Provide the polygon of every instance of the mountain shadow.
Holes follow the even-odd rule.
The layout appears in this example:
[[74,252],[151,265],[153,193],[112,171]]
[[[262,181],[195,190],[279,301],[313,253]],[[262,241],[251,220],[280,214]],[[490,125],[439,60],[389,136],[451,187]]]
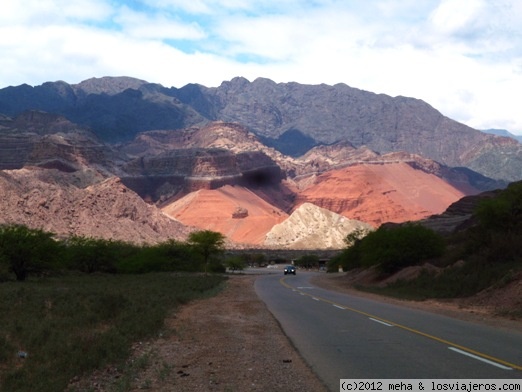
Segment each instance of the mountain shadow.
[[286,155],[293,157],[298,157],[303,155],[318,144],[312,137],[306,135],[299,130],[294,128],[292,128],[285,132],[276,139],[260,136],[260,140],[266,145],[275,149]]

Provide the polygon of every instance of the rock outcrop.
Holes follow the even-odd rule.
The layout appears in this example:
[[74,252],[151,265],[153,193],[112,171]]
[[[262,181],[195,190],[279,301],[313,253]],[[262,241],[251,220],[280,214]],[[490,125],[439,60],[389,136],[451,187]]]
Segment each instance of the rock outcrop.
[[391,163],[364,163],[326,172],[315,177],[309,178],[302,184],[295,201],[295,205],[309,202],[352,219],[360,220],[371,224],[376,227],[386,222],[394,222],[415,221],[444,211],[448,205],[462,198],[465,194],[433,174],[429,174],[421,170],[416,170],[405,162]]
[[263,243],[266,233],[276,224],[281,222],[288,217],[286,213],[270,204],[245,187],[227,185],[216,189],[201,189],[163,206],[162,211],[166,214],[187,225],[197,227],[201,229],[220,232],[233,242],[258,246]]
[[96,169],[108,176],[118,171],[117,166],[122,160],[116,152],[109,146],[98,141],[92,133],[60,116],[48,113],[35,111],[27,111],[13,119],[4,117],[0,121],[0,170],[20,169],[26,166],[38,166],[57,169],[68,172],[72,172],[87,168]]
[[279,183],[284,175],[278,165],[261,152],[251,151],[236,154],[230,151],[221,149],[181,149],[171,151],[147,158],[138,158],[123,166],[125,173],[122,177],[122,181],[137,192],[144,198],[154,201],[162,201],[178,194],[184,194],[196,191],[200,189],[216,189],[225,185],[237,185],[257,187]]
[[148,200],[160,202],[201,189],[214,189],[226,185],[239,185],[253,188],[278,184],[285,175],[279,164],[273,158],[281,162],[285,161],[280,154],[265,146],[242,125],[218,122],[208,124],[203,127],[196,127],[180,130],[144,132],[132,141],[121,146],[120,152],[131,158],[131,161],[122,166],[124,173],[121,177],[124,183]]
[[53,169],[25,168],[20,170],[0,171],[0,224],[22,224],[52,232],[63,238],[75,235],[125,241],[139,244],[144,243],[155,243],[173,239],[184,240],[191,230],[175,220],[164,215],[157,207],[147,204],[135,193],[124,186],[118,178],[113,177],[83,188],[73,185],[77,180],[78,173],[63,173]]
[[274,226],[266,235],[264,243],[266,246],[273,247],[295,249],[343,249],[346,245],[344,240],[348,234],[356,230],[372,231],[373,227],[366,223],[356,220],[352,220],[328,210],[314,205],[310,203],[304,203],[292,213],[290,217],[283,222]]
[[453,203],[442,213],[433,215],[419,221],[418,223],[433,230],[442,234],[449,234],[457,231],[466,229],[476,224],[475,210],[481,201],[487,198],[494,197],[498,194],[498,191],[489,191],[476,195],[472,195],[464,197]]
[[380,154],[401,151],[419,155],[451,167],[467,167],[488,177],[511,182],[522,179],[522,145],[513,139],[484,133],[447,118],[428,104],[418,99],[377,94],[340,84],[334,85],[306,85],[295,83],[276,83],[268,79],[260,78],[251,82],[243,78],[235,78],[214,88],[191,84],[178,89],[165,87],[133,78],[122,77],[93,79],[74,85],[63,82],[50,82],[34,87],[25,85],[0,89],[0,113],[13,117],[29,109],[37,109],[62,115],[74,122],[90,128],[101,140],[116,143],[132,140],[139,132],[162,129],[181,129],[193,126],[201,126],[211,121],[239,122],[261,138],[264,144],[276,148],[285,155],[300,156],[315,146],[347,142],[358,148],[364,146]]

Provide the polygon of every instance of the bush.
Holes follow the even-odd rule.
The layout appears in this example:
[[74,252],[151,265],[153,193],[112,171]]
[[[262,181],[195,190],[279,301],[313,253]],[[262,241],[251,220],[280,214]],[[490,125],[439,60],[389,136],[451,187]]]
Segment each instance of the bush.
[[237,257],[230,257],[225,260],[225,265],[231,272],[240,271],[244,270],[246,264],[245,260],[241,257],[239,256],[235,256]]
[[226,272],[226,269],[219,259],[219,256],[224,252],[225,238],[221,233],[208,230],[203,230],[190,233],[188,238],[188,242],[196,254],[199,254],[202,259],[204,264],[205,272]]
[[0,227],[0,262],[4,265],[0,269],[0,273],[6,270],[15,274],[17,280],[22,281],[26,280],[30,273],[40,274],[46,271],[54,269],[57,265],[58,256],[61,249],[59,243],[53,239],[54,234],[38,229],[31,229],[22,225],[9,225]]
[[304,255],[299,258],[299,259],[295,260],[295,265],[302,268],[306,268],[311,269],[309,268],[319,267],[320,260],[319,256],[318,256],[314,254],[309,254],[311,255]]
[[475,254],[480,254],[483,260],[489,262],[497,262],[508,263],[514,261],[520,261],[522,258],[522,248],[519,246],[522,241],[522,182],[510,184],[507,189],[503,190],[495,197],[483,200],[478,206],[475,213],[479,221],[479,225],[469,231],[468,246],[470,253]]
[[151,246],[142,246],[132,255],[119,261],[117,267],[118,272],[127,273],[139,273],[167,271],[179,271],[192,272],[203,271],[203,264],[198,255],[195,255],[193,249],[187,244],[173,240],[170,240],[163,243]]
[[407,266],[415,265],[424,260],[442,255],[445,247],[443,238],[431,230],[417,224],[409,223],[392,228],[386,228],[382,227],[363,238],[355,241],[352,246],[346,249],[329,263],[329,270],[335,270],[336,264],[342,266],[346,270],[361,267],[368,267],[377,266],[383,273],[392,273]]
[[116,263],[124,257],[130,250],[135,248],[131,245],[118,241],[90,238],[76,236],[71,238],[67,241],[66,252],[69,267],[75,269],[88,273],[101,272],[116,272]]
[[384,288],[363,288],[366,290],[401,298],[417,300],[424,300],[430,298],[454,298],[471,296],[492,286],[506,284],[513,275],[513,265],[501,265],[495,266],[487,265],[483,265],[480,260],[473,259],[462,265],[447,268],[438,275],[432,272],[423,271],[418,278],[411,280],[400,280],[390,284]]
[[[73,377],[89,373],[96,369],[102,369],[109,364],[120,367],[126,359],[134,342],[156,336],[163,326],[165,318],[182,304],[194,299],[206,297],[215,293],[224,281],[223,276],[179,275],[159,273],[139,275],[79,275],[28,281],[23,286],[10,281],[0,285],[0,313],[2,321],[0,325],[0,391],[30,391],[47,392],[64,391]],[[27,351],[28,357],[23,362],[15,356],[18,350]]]

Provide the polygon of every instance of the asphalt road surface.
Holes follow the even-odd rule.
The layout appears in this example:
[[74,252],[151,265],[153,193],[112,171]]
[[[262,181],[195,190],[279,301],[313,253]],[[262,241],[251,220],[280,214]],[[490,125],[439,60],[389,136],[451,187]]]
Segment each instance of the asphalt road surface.
[[522,379],[522,331],[511,331],[463,321],[436,314],[323,289],[312,285],[309,280],[313,273],[298,271],[296,275],[271,274],[260,276],[256,281],[256,292],[276,318],[289,338],[307,362],[330,390],[338,391],[340,379],[494,379]]

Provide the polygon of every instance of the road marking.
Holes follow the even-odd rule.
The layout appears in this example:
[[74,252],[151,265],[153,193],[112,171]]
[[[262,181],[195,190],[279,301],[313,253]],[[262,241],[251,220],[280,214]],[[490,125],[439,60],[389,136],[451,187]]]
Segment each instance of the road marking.
[[[321,301],[332,305],[340,309],[347,310],[372,318],[410,332],[427,338],[444,344],[448,346],[453,346],[453,347],[469,354],[474,355],[483,359],[499,365],[504,365],[508,369],[513,369],[522,370],[522,365],[517,365],[475,350],[454,343],[446,340],[400,324],[379,317],[357,309],[340,305],[333,301],[320,297],[316,297]],[[295,289],[294,287],[285,282],[285,278],[283,276],[279,281],[283,286],[291,289]],[[310,294],[301,292],[301,294],[311,296]]]
[[312,299],[316,301],[320,301],[321,300],[315,297],[312,297]]
[[513,370],[513,368],[502,365],[496,362],[491,361],[487,359],[477,356],[456,348],[454,347],[447,347],[451,350],[461,354],[475,359],[483,362],[500,368],[506,370]]
[[377,319],[370,317],[369,319],[375,322],[382,324],[386,326],[393,327],[393,325]]

